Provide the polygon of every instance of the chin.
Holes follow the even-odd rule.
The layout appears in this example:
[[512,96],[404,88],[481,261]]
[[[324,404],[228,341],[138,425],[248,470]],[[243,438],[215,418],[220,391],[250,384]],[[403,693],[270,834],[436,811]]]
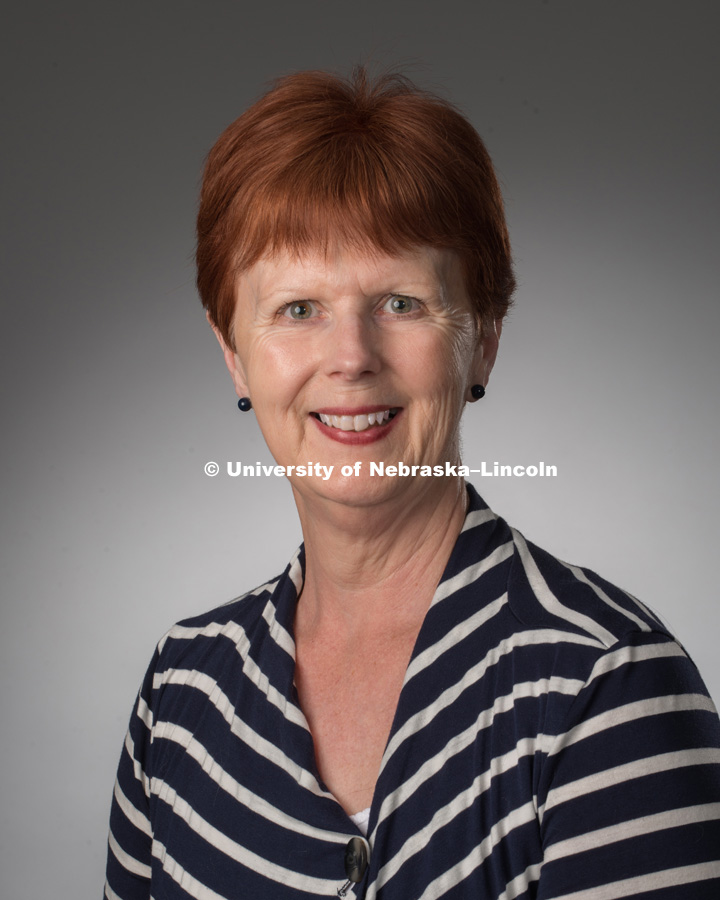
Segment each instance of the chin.
[[392,486],[388,487],[377,483],[384,480],[364,475],[357,476],[353,475],[344,476],[334,471],[330,479],[309,484],[308,479],[296,478],[290,478],[293,491],[307,502],[312,502],[316,500],[336,502],[347,506],[361,508],[369,508],[388,499],[392,494]]
[[[293,491],[307,502],[318,499],[337,503],[350,508],[369,509],[389,503],[405,501],[405,505],[410,506],[415,498],[432,493],[434,489],[440,489],[442,479],[434,477],[413,477],[397,475],[369,475],[369,462],[363,462],[363,470],[360,475],[343,476],[339,471],[340,466],[334,471],[332,477],[326,481],[316,481],[310,485],[307,479],[292,479]],[[400,460],[395,459],[386,461],[385,465],[396,465]]]

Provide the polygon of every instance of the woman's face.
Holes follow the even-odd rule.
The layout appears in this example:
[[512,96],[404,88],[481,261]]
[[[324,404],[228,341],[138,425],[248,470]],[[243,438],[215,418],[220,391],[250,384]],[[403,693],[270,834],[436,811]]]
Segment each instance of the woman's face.
[[[239,396],[250,396],[261,430],[277,463],[282,466],[316,464],[334,467],[331,478],[289,476],[295,489],[363,505],[408,488],[415,478],[369,476],[369,461],[395,465],[439,465],[459,463],[459,420],[472,383],[487,381],[497,348],[496,332],[481,338],[455,253],[424,247],[398,256],[372,255],[344,249],[295,258],[285,253],[263,258],[238,278],[234,327],[235,353],[222,345]],[[341,467],[357,465],[360,475],[341,476]]]

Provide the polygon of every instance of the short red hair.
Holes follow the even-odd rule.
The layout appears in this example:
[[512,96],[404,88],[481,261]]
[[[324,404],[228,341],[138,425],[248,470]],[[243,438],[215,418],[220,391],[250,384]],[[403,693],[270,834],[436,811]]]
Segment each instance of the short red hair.
[[480,322],[504,318],[515,284],[501,194],[488,152],[474,128],[450,102],[418,88],[401,74],[384,75],[372,81],[360,66],[348,81],[323,71],[305,71],[285,77],[225,130],[209,154],[204,173],[197,224],[197,283],[202,303],[229,346],[233,346],[232,334],[236,277],[265,254],[284,249],[294,253],[341,243],[391,255],[422,245],[454,250],[462,262],[467,290],[476,305]]

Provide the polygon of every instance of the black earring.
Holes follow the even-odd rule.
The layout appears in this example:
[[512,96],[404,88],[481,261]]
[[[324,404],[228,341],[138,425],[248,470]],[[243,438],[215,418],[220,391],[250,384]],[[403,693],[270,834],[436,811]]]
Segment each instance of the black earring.
[[474,384],[471,388],[471,395],[475,401],[480,399],[485,396],[485,387],[480,384]]
[[252,404],[250,398],[246,397],[243,397],[238,400],[238,407],[241,412],[246,412],[252,409]]

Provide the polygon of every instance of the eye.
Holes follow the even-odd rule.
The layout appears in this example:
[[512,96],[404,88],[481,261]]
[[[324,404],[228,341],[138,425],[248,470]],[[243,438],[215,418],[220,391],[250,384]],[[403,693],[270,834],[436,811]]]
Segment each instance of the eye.
[[316,311],[311,301],[297,301],[287,305],[283,312],[283,316],[296,320],[306,320],[316,316]]
[[418,302],[412,298],[404,295],[397,294],[393,294],[383,306],[383,310],[391,313],[400,315],[409,313],[415,311],[418,306]]

